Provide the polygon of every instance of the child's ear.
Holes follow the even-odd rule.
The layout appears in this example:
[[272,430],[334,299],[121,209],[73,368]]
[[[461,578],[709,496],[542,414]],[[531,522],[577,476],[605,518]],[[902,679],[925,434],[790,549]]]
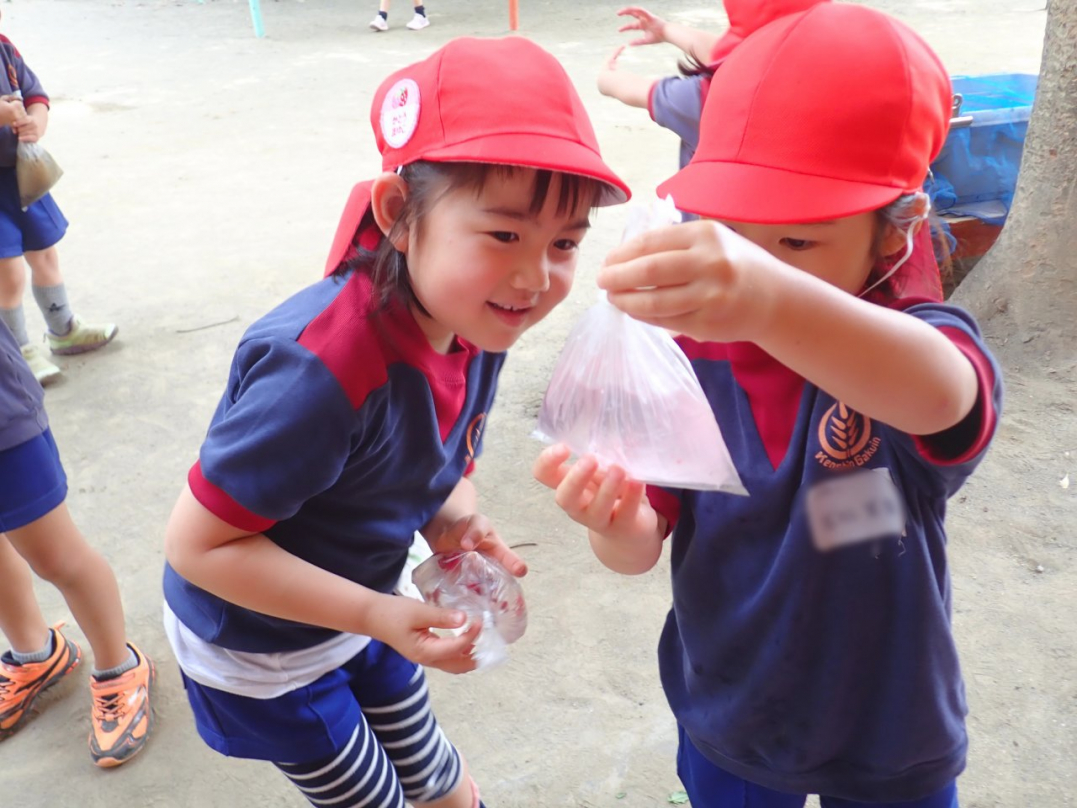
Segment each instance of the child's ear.
[[406,181],[395,172],[384,172],[374,179],[371,190],[371,204],[373,216],[379,228],[386,236],[391,238],[395,248],[402,253],[407,253],[409,234],[406,222],[399,221],[407,201],[408,187]]
[[[926,194],[918,193],[915,198],[903,212],[910,218],[914,220],[910,227],[912,236],[916,237],[921,227],[925,226],[930,209],[930,202]],[[887,223],[880,247],[881,256],[889,256],[902,251],[906,248],[906,231]]]

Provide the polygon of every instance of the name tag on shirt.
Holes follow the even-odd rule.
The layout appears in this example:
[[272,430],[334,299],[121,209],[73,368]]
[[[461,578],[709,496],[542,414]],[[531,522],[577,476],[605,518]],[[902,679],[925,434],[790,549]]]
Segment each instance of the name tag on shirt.
[[904,535],[906,518],[902,497],[887,468],[861,470],[836,476],[813,485],[806,494],[805,508],[814,545],[821,552],[827,552],[841,547],[884,537]]

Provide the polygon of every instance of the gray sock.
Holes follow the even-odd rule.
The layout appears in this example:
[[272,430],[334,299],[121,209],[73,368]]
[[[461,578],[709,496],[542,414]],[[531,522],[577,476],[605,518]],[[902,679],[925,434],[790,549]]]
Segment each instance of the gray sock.
[[44,648],[31,653],[22,653],[12,650],[11,655],[17,663],[22,664],[38,663],[46,661],[54,650],[54,642],[53,633],[50,629]]
[[102,670],[95,669],[91,671],[92,675],[98,682],[116,678],[130,670],[134,669],[138,664],[138,658],[128,646],[128,659],[120,665],[113,668]]
[[0,319],[11,331],[17,343],[21,346],[25,346],[30,342],[27,330],[24,310],[21,304],[15,308],[11,309],[0,308]]
[[54,286],[32,286],[33,295],[50,331],[57,336],[63,336],[69,332],[73,317],[67,296],[65,285],[61,283]]

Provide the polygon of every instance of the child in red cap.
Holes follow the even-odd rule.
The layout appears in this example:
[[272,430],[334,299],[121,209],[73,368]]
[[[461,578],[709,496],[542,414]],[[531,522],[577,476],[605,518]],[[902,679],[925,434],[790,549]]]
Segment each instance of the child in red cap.
[[592,207],[625,201],[628,190],[602,161],[591,124],[564,70],[553,57],[526,39],[459,39],[387,78],[375,95],[371,118],[385,173],[355,188],[338,230],[326,278],[292,297],[249,329],[237,349],[226,389],[166,531],[165,622],[202,738],[222,754],[271,761],[315,804],[344,808],[411,804],[463,808],[481,804],[466,766],[432,716],[422,665],[459,673],[475,668],[470,652],[479,625],[447,638],[430,630],[462,628],[464,614],[391,594],[406,562],[414,532],[421,531],[436,551],[479,550],[521,576],[527,568],[478,509],[470,478],[506,350],[567,295]]
[[825,0],[724,0],[723,4],[729,21],[729,29],[722,35],[665,20],[640,7],[631,6],[620,9],[617,15],[633,17],[633,21],[623,25],[620,31],[640,31],[642,35],[629,44],[635,46],[667,42],[681,49],[688,60],[679,65],[682,75],[655,80],[620,69],[617,63],[626,46],[618,47],[597,78],[600,92],[630,106],[647,109],[653,121],[680,136],[679,167],[687,166],[698,144],[700,119],[712,76],[717,68],[748,35],[769,23],[786,15],[801,12]]
[[564,447],[547,449],[536,464],[536,477],[557,491],[557,504],[589,529],[592,545],[603,564],[625,574],[652,568],[671,529],[673,604],[658,648],[663,687],[680,727],[678,767],[694,808],[800,808],[816,792],[825,808],[887,805],[905,808],[953,808],[966,756],[965,697],[950,620],[951,602],[944,524],[946,503],[979,464],[995,431],[1001,400],[1000,373],[970,315],[939,300],[937,280],[909,270],[914,233],[929,211],[920,186],[947,133],[952,95],[946,71],[930,48],[902,23],[861,5],[825,4],[767,26],[748,38],[716,73],[702,120],[700,148],[688,166],[659,188],[705,220],[651,232],[612,251],[598,279],[613,303],[632,316],[679,332],[750,496],[650,488],[586,456],[570,467]]

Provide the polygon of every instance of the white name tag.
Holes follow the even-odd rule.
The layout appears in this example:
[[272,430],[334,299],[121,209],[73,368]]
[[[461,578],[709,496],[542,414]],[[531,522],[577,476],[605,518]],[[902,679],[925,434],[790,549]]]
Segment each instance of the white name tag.
[[888,469],[880,468],[851,472],[814,484],[806,493],[805,508],[814,545],[822,553],[847,545],[885,537],[904,535],[906,518],[903,501]]

